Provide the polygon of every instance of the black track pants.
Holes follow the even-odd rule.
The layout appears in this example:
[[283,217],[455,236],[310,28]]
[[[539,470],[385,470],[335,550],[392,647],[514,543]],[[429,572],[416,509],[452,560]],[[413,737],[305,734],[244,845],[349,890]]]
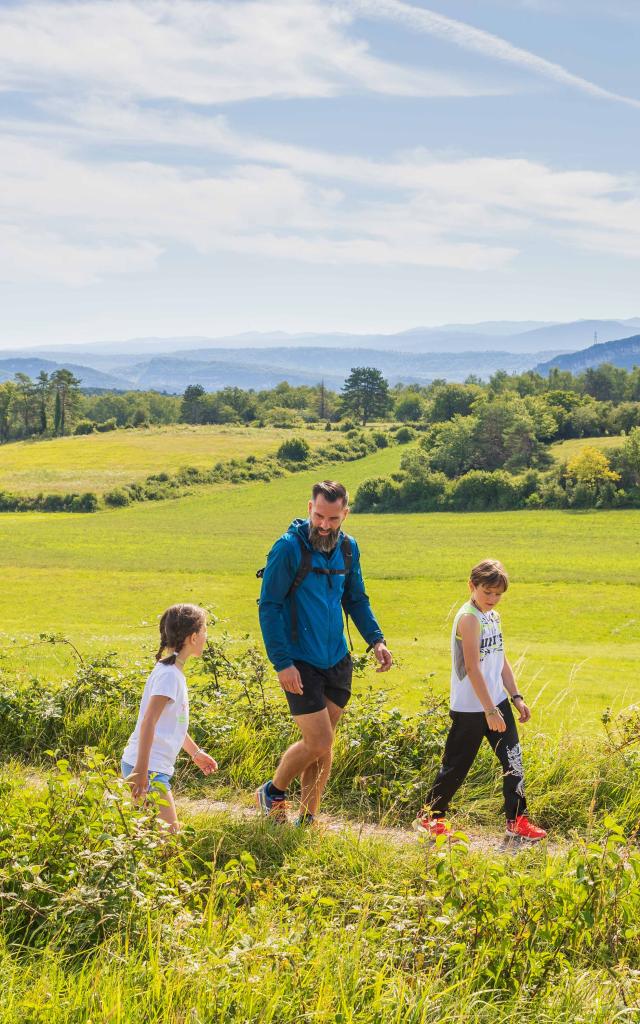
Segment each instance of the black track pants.
[[510,703],[508,699],[498,705],[507,726],[506,731],[502,733],[489,729],[484,713],[450,711],[452,725],[446,741],[442,765],[426,800],[434,816],[443,816],[447,811],[451,800],[465,779],[479,750],[482,740],[486,737],[502,766],[503,777],[504,808],[507,819],[512,819],[526,811],[526,804],[521,750],[515,721]]

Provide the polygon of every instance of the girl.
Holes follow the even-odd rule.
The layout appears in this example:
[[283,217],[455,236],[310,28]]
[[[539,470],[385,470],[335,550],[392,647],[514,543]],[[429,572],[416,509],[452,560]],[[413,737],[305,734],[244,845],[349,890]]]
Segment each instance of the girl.
[[178,753],[184,749],[204,774],[209,775],[219,767],[213,758],[198,747],[188,734],[189,705],[185,678],[183,669],[188,657],[201,657],[207,639],[206,612],[200,607],[190,604],[177,604],[166,610],[160,619],[160,643],[155,666],[148,678],[143,693],[136,725],[124,751],[121,766],[123,777],[130,780],[133,799],[138,800],[153,786],[162,790],[163,802],[158,811],[159,815],[168,825],[171,832],[178,832],[178,822],[170,782]]

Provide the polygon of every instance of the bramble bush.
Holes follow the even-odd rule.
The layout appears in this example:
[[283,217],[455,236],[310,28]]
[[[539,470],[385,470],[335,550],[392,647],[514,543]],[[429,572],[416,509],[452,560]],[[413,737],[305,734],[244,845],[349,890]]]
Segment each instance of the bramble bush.
[[[17,758],[28,764],[40,764],[50,748],[76,766],[87,747],[117,762],[135,722],[140,695],[151,664],[135,663],[122,670],[112,654],[80,663],[69,677],[56,685],[34,677],[26,681],[9,676],[5,670],[0,678],[0,748],[3,758]],[[354,695],[338,732],[328,806],[361,818],[409,822],[423,802],[440,760],[449,722],[445,701],[428,693],[418,714],[406,715],[388,705],[385,692],[369,689]],[[271,668],[248,637],[235,641],[225,635],[208,643],[198,674],[191,680],[191,731],[195,741],[211,750],[221,766],[216,781],[234,789],[252,789],[265,779],[283,750],[297,735],[279,688],[273,685]],[[613,813],[625,829],[634,830],[640,821],[640,722],[633,708],[619,716],[604,715],[605,732],[599,737],[529,735],[525,741],[526,773],[537,819],[557,831],[586,830],[598,814]],[[458,801],[473,821],[494,822],[502,807],[500,775],[489,747],[481,750]],[[191,788],[202,784],[200,775],[187,759],[178,759],[177,781]],[[44,633],[40,642],[64,643],[66,638]],[[356,659],[356,670],[362,670],[367,659]]]

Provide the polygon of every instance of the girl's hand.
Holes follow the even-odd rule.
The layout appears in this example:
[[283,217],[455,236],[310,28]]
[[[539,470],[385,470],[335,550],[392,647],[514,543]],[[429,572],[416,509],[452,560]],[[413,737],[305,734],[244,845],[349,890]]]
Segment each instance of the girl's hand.
[[202,750],[197,750],[191,758],[205,775],[209,775],[218,770],[218,765],[214,758]]
[[519,720],[520,723],[527,723],[531,718],[531,711],[522,698],[518,698],[513,702],[520,715]]
[[127,778],[131,788],[132,800],[137,801],[145,797],[149,790],[148,769],[140,770],[138,766],[134,766],[134,770]]

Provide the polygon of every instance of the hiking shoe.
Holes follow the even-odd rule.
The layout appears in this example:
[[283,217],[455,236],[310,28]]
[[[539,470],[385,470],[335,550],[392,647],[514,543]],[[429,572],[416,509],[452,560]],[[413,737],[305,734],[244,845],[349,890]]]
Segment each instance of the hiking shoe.
[[307,828],[313,826],[315,822],[315,816],[311,814],[307,813],[303,814],[301,813],[295,818],[293,823],[294,827]]
[[279,824],[287,823],[287,810],[285,797],[277,798],[270,796],[268,791],[270,784],[270,780],[257,789],[255,793],[255,797],[256,803],[263,816]]
[[435,839],[440,836],[450,836],[452,833],[451,825],[443,818],[438,817],[434,818],[424,817],[418,817],[413,823],[413,829],[418,832],[426,834]]
[[512,820],[507,820],[506,825],[506,835],[527,840],[531,842],[537,842],[547,838],[547,832],[543,829],[532,824],[526,815],[520,815]]

